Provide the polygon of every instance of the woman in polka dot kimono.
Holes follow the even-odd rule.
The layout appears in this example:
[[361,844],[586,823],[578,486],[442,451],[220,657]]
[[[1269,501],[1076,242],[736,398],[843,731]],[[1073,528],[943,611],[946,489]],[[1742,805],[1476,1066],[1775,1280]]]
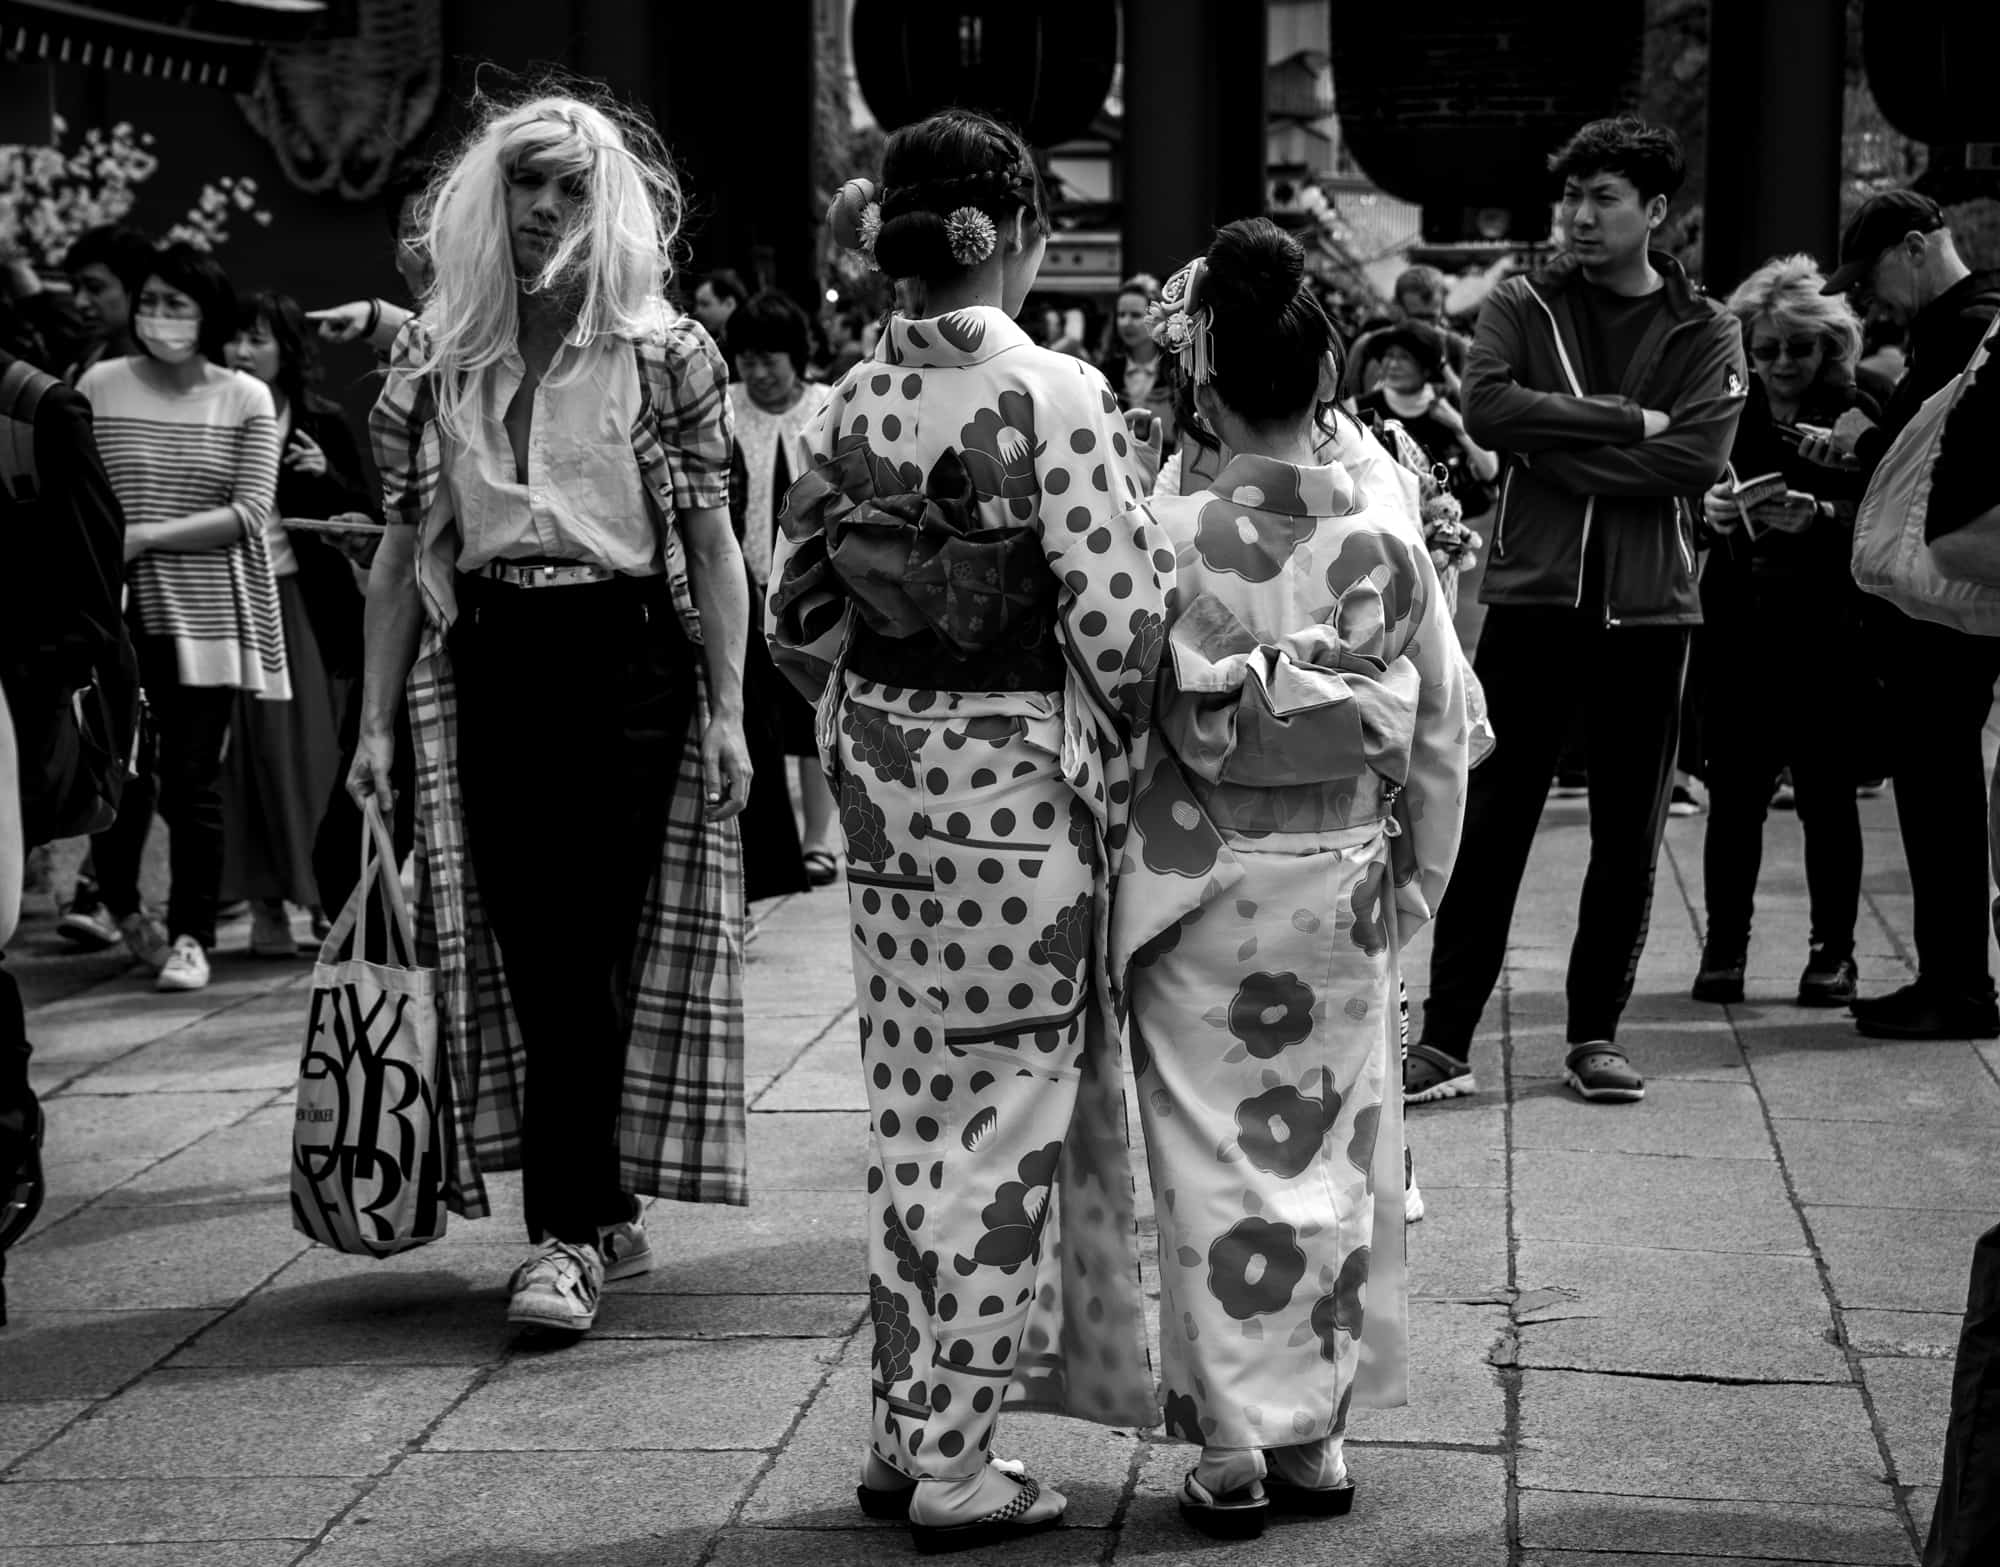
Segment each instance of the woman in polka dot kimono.
[[1035,347],[1013,321],[1045,251],[1046,206],[1032,160],[1017,136],[981,116],[953,110],[895,134],[886,152],[883,189],[853,181],[828,214],[833,230],[897,279],[903,306],[870,358],[847,375],[807,440],[817,460],[787,495],[766,618],[776,661],[819,705],[819,741],[844,826],[862,1055],[871,1107],[868,1246],[874,1334],[872,1443],[858,1495],[871,1516],[907,1516],[920,1548],[955,1550],[1059,1522],[1061,1493],[990,1458],[1000,1401],[1127,1425],[1153,1423],[1158,1403],[1146,1355],[1108,939],[1110,855],[1126,833],[1130,746],[1149,721],[1174,557],[1143,509],[1158,449],[1136,446],[1100,373],[1078,360]]
[[1136,799],[1119,869],[1113,956],[1131,950],[1132,1050],[1160,1232],[1162,1389],[1168,1432],[1202,1447],[1180,1495],[1189,1522],[1212,1535],[1254,1536],[1274,1507],[1343,1514],[1355,1493],[1341,1451],[1349,1403],[1403,1403],[1406,1324],[1401,1106],[1398,1075],[1397,945],[1436,908],[1458,848],[1469,742],[1462,663],[1429,555],[1397,491],[1384,506],[1322,452],[1338,380],[1333,333],[1307,280],[1299,244],[1262,218],[1223,228],[1207,256],[1169,281],[1155,329],[1175,355],[1193,439],[1205,425],[1230,456],[1205,489],[1151,503],[1177,550],[1176,595],[1152,730],[1135,753]]

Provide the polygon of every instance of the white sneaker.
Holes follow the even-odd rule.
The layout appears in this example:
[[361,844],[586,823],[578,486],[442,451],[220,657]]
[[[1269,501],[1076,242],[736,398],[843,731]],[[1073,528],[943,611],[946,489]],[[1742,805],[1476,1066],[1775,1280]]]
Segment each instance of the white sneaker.
[[1406,1182],[1405,1191],[1405,1224],[1413,1224],[1424,1219],[1426,1209],[1424,1197],[1414,1176],[1413,1159],[1410,1149],[1405,1145]]
[[156,979],[156,989],[165,992],[191,992],[206,988],[211,980],[210,966],[204,950],[198,941],[189,935],[175,939],[169,954]]
[[551,1239],[543,1243],[537,1253],[517,1269],[510,1282],[511,1298],[507,1316],[510,1323],[582,1334],[593,1325],[604,1279],[604,1264],[596,1248]]
[[158,974],[166,965],[173,950],[165,925],[156,917],[141,911],[125,917],[118,924],[119,933],[132,956]]
[[616,1225],[599,1228],[599,1248],[604,1264],[604,1277],[607,1282],[636,1276],[652,1271],[654,1259],[642,1216]]

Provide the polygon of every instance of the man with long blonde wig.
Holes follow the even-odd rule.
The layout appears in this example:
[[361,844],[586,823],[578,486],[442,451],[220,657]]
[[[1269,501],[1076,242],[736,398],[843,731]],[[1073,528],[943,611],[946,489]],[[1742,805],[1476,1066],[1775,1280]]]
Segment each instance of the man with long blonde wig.
[[744,1203],[740,852],[734,818],[749,794],[740,687],[748,601],[726,498],[733,439],[723,361],[708,333],[664,302],[682,199],[670,164],[645,126],[572,97],[546,96],[493,112],[426,193],[421,224],[436,274],[421,315],[400,330],[371,426],[390,525],[369,584],[364,714],[349,790],[392,806],[393,714],[407,695],[417,756],[420,944],[437,967],[452,1130],[447,1198],[466,1217],[489,1212],[481,1169],[521,1167],[533,1254],[512,1276],[510,1322],[578,1334],[593,1325],[603,1283],[652,1266],[639,1198]]

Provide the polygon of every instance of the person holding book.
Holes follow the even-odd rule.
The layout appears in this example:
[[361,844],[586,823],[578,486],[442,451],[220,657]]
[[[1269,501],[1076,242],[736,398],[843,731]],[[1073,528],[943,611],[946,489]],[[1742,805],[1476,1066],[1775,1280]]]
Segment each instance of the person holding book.
[[1763,827],[1778,773],[1789,766],[1802,830],[1810,905],[1810,951],[1795,994],[1800,1006],[1844,1007],[1856,996],[1854,945],[1863,855],[1855,787],[1871,764],[1861,751],[1870,725],[1855,720],[1856,682],[1832,673],[1854,665],[1866,604],[1848,569],[1854,515],[1865,484],[1858,469],[1815,463],[1800,451],[1802,435],[1831,426],[1852,408],[1878,418],[1874,403],[1854,383],[1863,329],[1845,299],[1822,294],[1823,278],[1810,256],[1770,260],[1737,288],[1727,305],[1742,325],[1753,385],[1733,442],[1731,471],[1703,499],[1704,520],[1715,541],[1702,580],[1703,627],[1697,632],[1696,658],[1710,675],[1701,687],[1701,737],[1711,802],[1703,855],[1707,936],[1693,998],[1718,1003],[1742,1001]]

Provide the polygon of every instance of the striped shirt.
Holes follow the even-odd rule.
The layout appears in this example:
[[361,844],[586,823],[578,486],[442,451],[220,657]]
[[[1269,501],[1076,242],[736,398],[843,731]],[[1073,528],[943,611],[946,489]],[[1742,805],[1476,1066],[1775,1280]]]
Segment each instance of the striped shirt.
[[165,523],[226,505],[241,518],[241,536],[229,544],[195,552],[149,551],[128,565],[130,599],[141,631],[175,640],[181,681],[190,686],[242,688],[272,701],[290,698],[280,609],[264,534],[277,489],[278,435],[269,389],[248,375],[211,367],[201,384],[185,392],[161,391],[141,379],[133,359],[111,359],[89,368],[77,388],[92,404],[98,448],[129,525]]

